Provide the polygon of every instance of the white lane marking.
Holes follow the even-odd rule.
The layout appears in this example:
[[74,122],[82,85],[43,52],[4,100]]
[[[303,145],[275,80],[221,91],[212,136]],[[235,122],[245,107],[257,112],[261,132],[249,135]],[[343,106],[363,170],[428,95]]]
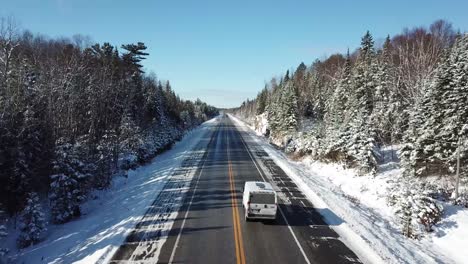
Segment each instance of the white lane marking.
[[[280,212],[282,217],[287,225],[289,230],[293,237],[305,260],[307,264],[311,264],[311,263],[307,257],[304,250],[300,244],[298,240],[284,214],[281,208],[278,205],[277,209],[278,208]],[[253,157],[250,152],[250,150],[246,144],[244,140],[242,135],[239,133],[241,140],[245,147],[248,153],[260,175],[265,182],[267,182],[262,172],[257,165],[254,158]]]
[[[174,259],[176,250],[178,246],[178,244],[180,240],[181,234],[184,228],[188,214],[189,214],[191,206],[193,202],[194,196],[198,187],[199,181],[209,154],[210,150],[209,146],[211,142],[209,142],[207,146],[207,150],[205,159],[203,161],[201,169],[199,174],[198,175],[197,181],[193,192],[186,212],[177,237],[172,251],[171,254],[168,264],[172,264]],[[218,130],[219,132],[219,128],[218,126]]]

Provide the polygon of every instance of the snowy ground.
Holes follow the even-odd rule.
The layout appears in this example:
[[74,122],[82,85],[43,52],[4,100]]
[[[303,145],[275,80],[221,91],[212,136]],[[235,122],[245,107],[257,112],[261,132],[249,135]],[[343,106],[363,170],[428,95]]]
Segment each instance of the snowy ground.
[[328,208],[336,214],[340,219],[333,215],[323,215],[329,223],[342,223],[333,227],[359,256],[368,262],[377,263],[467,263],[468,257],[468,252],[465,248],[468,243],[468,210],[448,204],[444,204],[444,216],[442,221],[435,226],[436,231],[418,240],[408,239],[402,235],[396,221],[393,211],[387,204],[386,199],[389,191],[402,174],[397,163],[391,158],[392,149],[386,151],[388,161],[381,166],[377,176],[357,176],[353,170],[345,169],[335,164],[326,164],[306,158],[299,161],[294,161],[290,159],[282,152],[273,147],[251,127],[234,117],[236,124],[249,134],[297,184],[319,210],[319,212],[329,212],[320,208]]
[[[218,120],[216,118],[206,122],[196,129],[190,132],[170,150],[159,155],[149,164],[138,168],[128,173],[128,178],[116,177],[110,189],[103,191],[95,192],[97,198],[86,202],[83,206],[83,216],[71,222],[61,225],[49,225],[46,240],[34,246],[15,252],[10,252],[9,256],[17,263],[102,263],[111,256],[122,243],[129,233],[144,215],[147,209],[157,196],[169,178],[185,159],[193,154],[192,150],[211,130]],[[14,245],[14,236],[10,235],[14,232],[10,226],[9,235],[10,241],[6,241],[7,244]]]

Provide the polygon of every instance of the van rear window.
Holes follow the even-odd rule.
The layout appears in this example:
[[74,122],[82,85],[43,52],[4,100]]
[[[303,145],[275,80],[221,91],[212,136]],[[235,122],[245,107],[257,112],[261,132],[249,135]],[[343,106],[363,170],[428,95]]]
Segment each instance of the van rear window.
[[250,196],[250,202],[254,204],[275,204],[275,195],[272,193],[252,193]]

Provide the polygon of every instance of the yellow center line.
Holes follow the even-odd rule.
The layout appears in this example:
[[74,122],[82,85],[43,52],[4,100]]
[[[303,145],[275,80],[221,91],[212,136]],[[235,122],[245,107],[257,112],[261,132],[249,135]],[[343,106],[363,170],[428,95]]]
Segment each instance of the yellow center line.
[[[245,258],[243,242],[242,232],[241,228],[239,212],[239,208],[236,197],[235,198],[235,193],[234,191],[234,195],[235,213],[236,211],[238,230],[237,228],[239,240],[240,255],[241,259],[241,263],[245,263]],[[233,172],[232,165],[233,164],[229,163],[230,171],[231,169],[231,174],[233,178],[233,188],[235,191],[234,182],[234,176]]]
[[235,184],[233,171],[231,162],[230,158],[229,141],[229,137],[226,132],[227,147],[228,165],[228,170],[230,185],[231,196],[232,212],[233,216],[234,234],[235,244],[236,256],[236,260],[237,264],[245,264],[245,257],[243,243],[241,228],[239,217],[238,206],[235,189]]
[[232,211],[234,230],[235,245],[236,255],[236,260],[238,264],[240,263],[240,251],[238,241],[237,223],[237,217],[235,207],[234,199],[232,198],[233,196],[232,176],[230,172],[229,174],[230,181],[231,197]]

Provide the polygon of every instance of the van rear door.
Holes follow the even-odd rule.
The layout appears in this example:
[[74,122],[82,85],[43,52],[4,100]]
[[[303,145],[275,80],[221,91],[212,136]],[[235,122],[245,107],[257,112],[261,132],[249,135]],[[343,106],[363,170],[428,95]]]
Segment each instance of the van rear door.
[[275,216],[277,208],[276,207],[276,196],[274,192],[252,192],[250,195],[249,203],[250,201],[249,209],[251,210],[248,212],[255,216],[256,215],[268,217],[266,216]]

